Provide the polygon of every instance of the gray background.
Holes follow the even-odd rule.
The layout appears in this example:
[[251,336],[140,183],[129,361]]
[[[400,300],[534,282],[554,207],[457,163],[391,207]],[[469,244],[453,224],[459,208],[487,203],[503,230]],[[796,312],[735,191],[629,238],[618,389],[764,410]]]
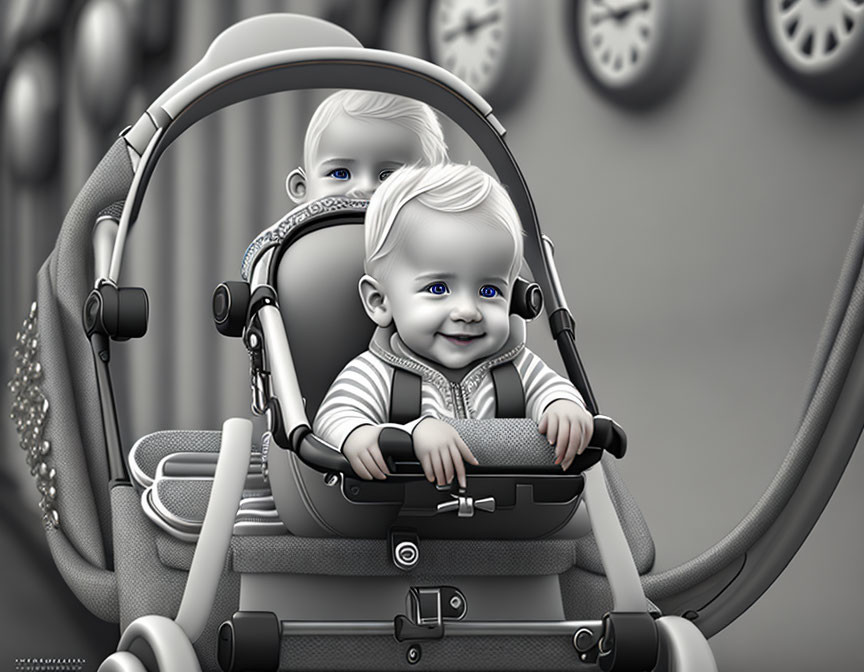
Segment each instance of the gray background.
[[[658,571],[675,566],[698,554],[731,530],[759,498],[784,457],[796,429],[812,355],[849,239],[863,200],[864,101],[831,106],[815,102],[781,81],[757,48],[741,2],[699,2],[706,10],[688,79],[662,106],[644,113],[626,112],[597,97],[574,65],[567,40],[563,0],[535,1],[542,28],[531,86],[500,118],[534,197],[544,231],[556,241],[558,269],[578,325],[578,342],[602,410],[620,421],[631,438],[631,451],[620,466],[655,535]],[[122,419],[127,437],[167,427],[217,427],[223,417],[247,412],[247,362],[237,343],[217,339],[208,319],[208,295],[217,281],[234,276],[247,241],[291,207],[283,188],[284,175],[300,161],[300,138],[319,94],[279,96],[234,107],[193,128],[167,153],[129,248],[126,281],[148,286],[153,304],[151,331],[141,343],[118,349]],[[818,524],[787,570],[755,606],[711,641],[720,670],[864,669],[858,608],[864,595],[864,533],[860,524],[864,457],[858,452]],[[129,91],[125,115],[111,128],[94,128],[69,91],[64,92],[68,114],[58,176],[45,186],[16,185],[3,165],[2,216],[4,273],[3,334],[8,341],[30,300],[36,260],[47,254],[59,218],[115,132],[135,118],[158,92],[192,64],[219,30],[243,16],[281,9],[321,14],[329,3],[299,2],[181,2],[170,59],[144,63]],[[92,662],[105,640],[80,617],[39,550],[34,489],[8,431],[4,445],[3,500],[23,503],[6,509],[1,533],[8,538],[2,590],[0,664],[23,655],[88,655]],[[396,0],[385,18],[385,47],[419,56],[422,2]],[[472,147],[447,127],[456,158],[472,158]],[[538,352],[556,362],[541,330],[530,338]],[[74,37],[74,13],[62,33]]]

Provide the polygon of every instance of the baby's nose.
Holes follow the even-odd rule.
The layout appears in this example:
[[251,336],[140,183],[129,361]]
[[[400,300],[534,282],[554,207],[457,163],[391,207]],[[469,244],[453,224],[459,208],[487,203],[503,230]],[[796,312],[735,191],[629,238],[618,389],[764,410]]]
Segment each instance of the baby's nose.
[[476,322],[482,320],[483,316],[477,304],[477,301],[472,297],[455,297],[454,305],[451,311],[451,318],[455,321]]

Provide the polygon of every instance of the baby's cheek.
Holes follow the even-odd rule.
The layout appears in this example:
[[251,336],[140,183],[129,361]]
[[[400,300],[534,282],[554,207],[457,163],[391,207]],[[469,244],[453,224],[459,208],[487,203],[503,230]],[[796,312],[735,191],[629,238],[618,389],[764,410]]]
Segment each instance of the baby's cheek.
[[496,310],[492,320],[490,320],[490,325],[493,325],[495,339],[500,342],[501,346],[507,340],[510,334],[510,324],[508,307],[504,307]]

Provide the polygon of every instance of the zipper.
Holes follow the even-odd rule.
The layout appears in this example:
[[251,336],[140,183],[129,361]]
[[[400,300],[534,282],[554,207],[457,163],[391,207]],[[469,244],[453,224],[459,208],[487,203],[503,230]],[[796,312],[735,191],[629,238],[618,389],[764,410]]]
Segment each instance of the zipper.
[[457,418],[464,419],[468,418],[463,392],[460,384],[455,382],[450,382],[450,387],[454,410]]

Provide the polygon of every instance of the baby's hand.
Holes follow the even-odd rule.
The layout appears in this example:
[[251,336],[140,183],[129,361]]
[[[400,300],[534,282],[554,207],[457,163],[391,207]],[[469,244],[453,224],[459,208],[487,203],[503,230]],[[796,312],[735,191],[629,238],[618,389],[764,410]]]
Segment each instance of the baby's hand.
[[452,481],[455,470],[460,486],[464,488],[467,486],[465,469],[463,459],[474,465],[479,464],[465,443],[452,426],[436,418],[426,418],[415,427],[412,435],[414,452],[421,464],[428,481],[433,483],[436,479],[440,486]]
[[576,455],[582,455],[590,440],[593,432],[593,417],[584,409],[575,402],[563,399],[559,399],[548,405],[541,418],[538,427],[540,433],[545,434],[550,444],[555,446],[555,464],[561,464],[562,470],[566,471],[572,463]]
[[377,479],[381,480],[385,479],[389,473],[387,466],[378,444],[378,440],[381,428],[373,425],[363,425],[353,430],[344,442],[342,451],[348,460],[356,475],[367,480]]

